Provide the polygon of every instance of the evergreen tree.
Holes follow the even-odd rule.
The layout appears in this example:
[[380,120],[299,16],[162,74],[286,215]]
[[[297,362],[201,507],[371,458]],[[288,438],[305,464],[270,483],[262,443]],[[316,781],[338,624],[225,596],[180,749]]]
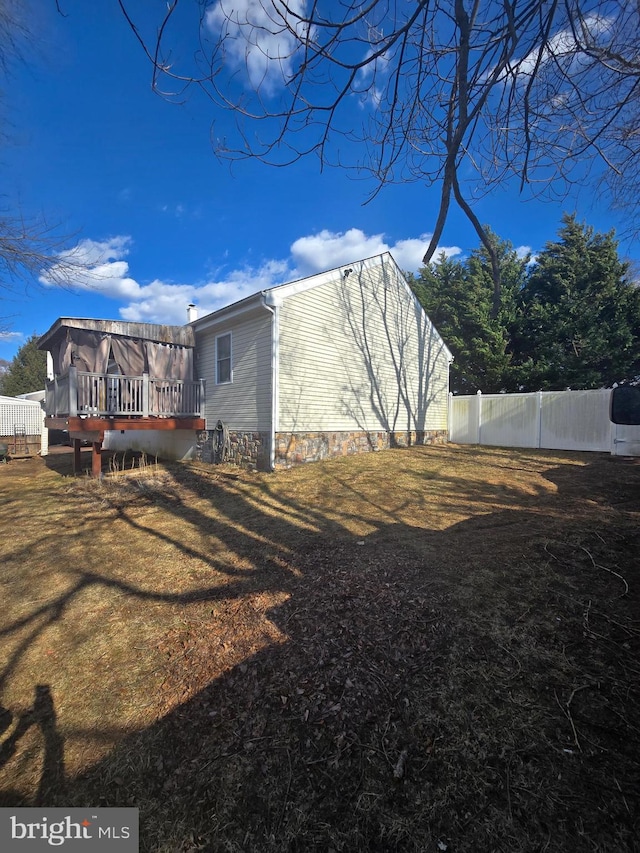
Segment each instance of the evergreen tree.
[[38,335],[34,333],[18,351],[5,373],[0,376],[0,394],[8,396],[14,396],[35,391],[41,390],[45,387],[46,375],[46,353],[37,349]]
[[470,257],[464,262],[448,258],[443,254],[437,261],[422,269],[418,278],[409,275],[409,281],[416,295],[454,355],[450,376],[450,386],[453,393],[497,392],[513,389],[510,339],[518,308],[518,295],[523,285],[526,272],[527,259],[520,259],[509,242],[502,241],[487,228],[497,256],[502,280],[500,305],[496,317],[492,316],[494,292],[492,268],[488,252],[483,246],[473,251]]
[[598,388],[636,376],[640,371],[640,289],[628,278],[628,266],[620,260],[613,232],[602,234],[577,221],[575,217],[564,215],[558,241],[547,243],[521,292],[522,312],[512,331],[512,346],[519,385],[526,391]]

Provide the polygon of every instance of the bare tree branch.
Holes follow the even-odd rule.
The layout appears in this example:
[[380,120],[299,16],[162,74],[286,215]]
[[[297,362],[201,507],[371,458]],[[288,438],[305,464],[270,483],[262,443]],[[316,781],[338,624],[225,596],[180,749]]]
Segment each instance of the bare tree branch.
[[[152,84],[156,89],[196,84],[216,104],[236,114],[238,137],[216,141],[219,155],[231,158],[253,157],[280,166],[314,153],[322,164],[352,167],[373,177],[374,193],[388,183],[415,181],[440,188],[440,202],[423,262],[431,261],[441,236],[453,196],[487,247],[489,240],[473,211],[474,200],[512,179],[535,193],[561,197],[576,182],[589,182],[614,205],[622,206],[636,225],[640,222],[639,120],[640,116],[640,5],[622,0],[420,0],[410,4],[384,0],[345,0],[340,4],[319,0],[181,0],[185,9],[198,7],[197,49],[182,67],[170,63],[172,30],[180,0],[171,0],[162,15],[152,43],[143,37],[127,9],[127,0],[118,0],[128,23],[152,65]],[[496,300],[501,286],[495,270]]]
[[[4,207],[0,207],[0,290],[14,292],[16,288],[36,284],[41,277],[46,276],[48,283],[60,286],[72,286],[74,280],[85,267],[80,258],[64,250],[69,237],[41,218],[22,216],[16,206],[5,199]],[[22,61],[30,36],[27,5],[21,0],[0,0],[0,73],[6,77],[10,72],[12,63]]]
[[12,291],[19,283],[29,286],[45,276],[50,285],[65,287],[72,287],[79,274],[83,272],[85,279],[89,272],[87,266],[71,252],[65,251],[69,236],[61,236],[58,229],[42,220],[30,219],[0,213],[0,289]]

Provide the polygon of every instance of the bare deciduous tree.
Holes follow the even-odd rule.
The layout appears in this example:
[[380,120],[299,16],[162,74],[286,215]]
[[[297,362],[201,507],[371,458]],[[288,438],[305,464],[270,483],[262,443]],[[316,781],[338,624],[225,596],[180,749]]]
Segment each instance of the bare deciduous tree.
[[[71,285],[77,273],[84,270],[84,264],[72,253],[62,251],[69,238],[41,217],[25,217],[15,205],[5,196],[0,211],[0,289],[13,292],[18,285],[29,285],[45,275],[49,284],[65,286]],[[23,0],[0,0],[0,73],[6,76],[10,73],[11,64],[22,59],[24,48],[30,37],[27,8]],[[6,330],[6,324],[2,324],[2,331]]]
[[39,279],[45,279],[48,285],[69,286],[80,272],[88,273],[86,266],[77,253],[63,249],[68,237],[61,237],[57,228],[50,226],[41,218],[29,220],[6,211],[0,214],[0,289],[12,290],[19,281],[28,284]]
[[[127,7],[127,0],[117,1],[153,66],[153,87],[175,96],[194,84],[238,117],[236,140],[217,139],[217,150],[230,157],[255,157],[280,166],[312,153],[323,163],[353,166],[374,176],[374,193],[387,183],[414,180],[439,188],[440,200],[424,262],[429,262],[438,246],[452,198],[466,214],[490,255],[499,299],[499,270],[491,242],[473,210],[473,200],[512,179],[540,194],[562,195],[573,182],[587,183],[627,211],[631,223],[638,223],[640,123],[640,4],[623,0],[371,0],[331,3],[318,0],[203,0],[169,1],[153,35],[142,33]],[[189,13],[197,29],[197,48],[181,66],[174,36],[183,36]]]

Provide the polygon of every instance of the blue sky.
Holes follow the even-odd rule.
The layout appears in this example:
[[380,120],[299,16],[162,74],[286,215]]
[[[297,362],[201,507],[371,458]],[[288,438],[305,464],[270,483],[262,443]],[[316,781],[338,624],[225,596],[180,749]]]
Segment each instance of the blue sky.
[[[53,0],[31,0],[31,37],[23,64],[16,64],[4,86],[4,111],[7,134],[0,157],[0,170],[6,210],[26,216],[43,216],[66,237],[66,246],[92,265],[93,275],[77,280],[75,289],[62,289],[34,281],[25,292],[3,293],[0,315],[10,331],[0,333],[0,358],[11,359],[29,335],[46,331],[59,316],[108,318],[170,323],[185,323],[187,303],[196,302],[201,316],[260,289],[389,250],[404,270],[417,270],[436,218],[438,192],[415,183],[387,187],[365,206],[371,184],[339,169],[320,170],[314,158],[280,169],[249,160],[230,165],[215,158],[211,143],[212,121],[217,135],[223,135],[234,120],[194,90],[184,104],[169,103],[150,90],[151,70],[114,0],[61,0],[62,16]],[[563,210],[573,212],[601,231],[624,226],[586,190],[560,204],[526,199],[506,189],[480,201],[474,208],[480,219],[513,245],[536,251],[556,235]],[[467,254],[480,242],[466,220],[453,207],[441,243],[450,253]],[[638,258],[638,246],[621,242],[621,255]],[[146,3],[131,4],[142,17]]]

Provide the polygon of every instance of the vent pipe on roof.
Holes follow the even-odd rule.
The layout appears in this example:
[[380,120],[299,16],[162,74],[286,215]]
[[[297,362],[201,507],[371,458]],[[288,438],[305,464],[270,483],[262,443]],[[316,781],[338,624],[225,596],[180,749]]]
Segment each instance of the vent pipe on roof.
[[198,313],[195,304],[191,303],[187,306],[187,323],[191,323],[197,320]]

